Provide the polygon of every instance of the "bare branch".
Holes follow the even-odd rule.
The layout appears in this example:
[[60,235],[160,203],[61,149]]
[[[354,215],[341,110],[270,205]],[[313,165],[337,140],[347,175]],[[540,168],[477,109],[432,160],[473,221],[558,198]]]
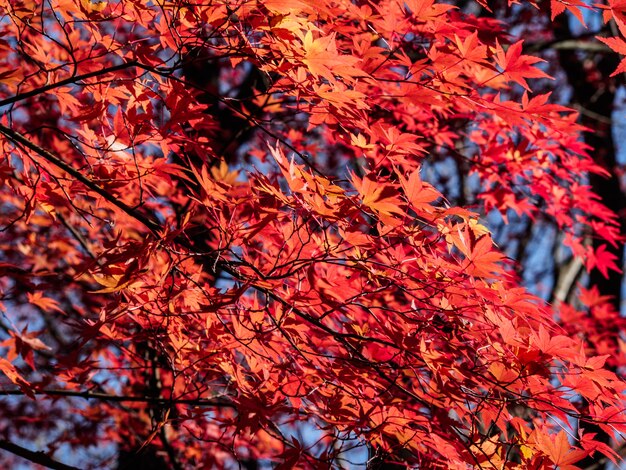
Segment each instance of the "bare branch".
[[53,459],[45,453],[41,451],[32,451],[9,441],[5,440],[0,440],[0,448],[5,450],[36,464],[38,464],[51,469],[62,470],[80,470],[76,467],[70,466]]
[[[183,399],[143,396],[112,395],[104,393],[80,391],[54,389],[52,390],[43,390],[33,393],[38,396],[61,397],[61,396],[83,398],[88,400],[91,399],[113,402],[123,402],[146,403],[161,405],[172,405],[183,404],[201,407],[235,408],[234,404],[219,397],[212,399],[205,399],[201,398],[191,399]],[[0,396],[21,396],[25,394],[20,390],[0,390]]]
[[541,52],[547,50],[563,50],[578,51],[598,53],[615,53],[606,45],[597,41],[593,41],[581,39],[567,39],[565,40],[550,41],[531,43],[525,48],[525,52],[531,53],[536,52]]

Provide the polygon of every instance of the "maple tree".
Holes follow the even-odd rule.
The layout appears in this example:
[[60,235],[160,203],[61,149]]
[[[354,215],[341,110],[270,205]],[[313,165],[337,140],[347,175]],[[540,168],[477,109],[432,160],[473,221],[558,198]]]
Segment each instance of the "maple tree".
[[[561,39],[547,26],[596,8],[616,31],[595,41],[623,54],[626,22],[620,1],[597,5],[561,0],[515,5],[437,3],[433,0],[340,1],[334,0],[178,1],[0,0],[1,212],[0,247],[1,355],[0,450],[50,468],[113,468],[144,460],[153,468],[332,467],[403,465],[421,468],[572,468],[591,459],[616,462],[620,457],[612,447],[625,433],[622,319],[608,297],[596,287],[582,288],[578,306],[564,297],[551,306],[522,287],[514,262],[495,245],[484,214],[499,212],[505,224],[512,217],[543,218],[556,225],[571,253],[605,278],[620,270],[615,248],[623,242],[619,218],[594,194],[590,181],[609,176],[582,137],[591,125],[543,90],[551,71],[496,14],[500,7],[532,31],[524,12],[541,17],[545,40]],[[455,167],[459,178],[475,179],[475,204],[428,179],[425,168],[441,163]],[[610,73],[620,74],[625,66],[618,62]]]

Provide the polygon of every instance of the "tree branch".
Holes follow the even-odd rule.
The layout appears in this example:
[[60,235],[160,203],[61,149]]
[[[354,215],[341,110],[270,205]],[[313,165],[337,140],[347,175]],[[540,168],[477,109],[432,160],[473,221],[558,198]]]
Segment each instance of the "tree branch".
[[70,466],[53,459],[45,453],[41,451],[35,452],[13,443],[6,440],[0,440],[0,448],[5,450],[36,464],[38,464],[51,469],[62,470],[80,470],[76,467]]
[[[111,402],[123,402],[148,403],[158,405],[170,405],[183,404],[202,407],[235,408],[234,404],[228,401],[221,399],[204,399],[200,398],[194,399],[170,399],[161,397],[139,396],[113,395],[104,393],[80,391],[54,389],[52,390],[44,390],[33,392],[38,396],[61,397],[63,396],[106,401]],[[21,396],[25,394],[20,390],[0,390],[0,396]]]
[[8,139],[25,147],[35,152],[46,160],[72,176],[96,193],[112,204],[140,222],[156,235],[162,230],[161,226],[155,222],[124,203],[87,177],[52,153],[36,144],[23,135],[1,124],[0,125],[0,133],[5,135]]
[[171,465],[174,470],[183,470],[182,466],[178,460],[175,450],[172,446],[167,437],[167,432],[166,434],[165,426],[161,426],[159,433],[160,439],[167,454]]
[[8,105],[46,92],[65,85],[75,83],[79,81],[91,78],[132,67],[138,66],[137,61],[130,61],[125,63],[80,75],[76,75],[42,87],[36,88],[30,91],[18,94],[6,99],[0,101],[0,107]]
[[605,44],[600,42],[580,39],[566,39],[564,40],[559,40],[531,43],[529,43],[527,47],[524,48],[524,51],[529,53],[540,52],[551,49],[554,50],[582,51],[586,52],[603,53],[616,53]]
[[[133,208],[126,205],[96,183],[85,176],[55,155],[31,141],[23,135],[5,126],[0,124],[0,132],[14,142],[18,143],[32,150],[45,159],[74,177],[95,192],[149,229],[157,237],[163,230],[160,224],[152,219],[143,215]],[[326,333],[334,336],[353,355],[356,360],[366,363],[370,362],[360,352],[357,348],[346,340],[345,335],[340,335],[335,331],[318,320],[290,304],[271,290],[255,283],[225,261],[217,258],[215,266],[239,280],[250,284],[251,287],[263,293],[273,300],[288,307],[298,316]],[[377,374],[394,388],[421,403],[425,402],[405,387],[399,384],[382,370],[376,370]],[[130,397],[116,398],[105,394],[101,399],[107,399],[111,401],[134,401],[154,403],[159,403],[153,400],[163,400],[164,405],[172,402],[170,400],[145,397]],[[179,235],[175,241],[188,248],[188,243]],[[76,392],[74,396],[82,396],[82,392]]]

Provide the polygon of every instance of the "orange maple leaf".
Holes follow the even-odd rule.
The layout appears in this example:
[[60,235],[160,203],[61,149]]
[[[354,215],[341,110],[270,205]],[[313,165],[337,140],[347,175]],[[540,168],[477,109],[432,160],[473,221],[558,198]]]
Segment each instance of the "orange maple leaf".
[[542,452],[556,465],[561,469],[574,469],[578,468],[571,465],[585,457],[586,452],[579,449],[573,449],[567,438],[565,431],[560,431],[555,437],[538,431],[535,436],[538,449]]

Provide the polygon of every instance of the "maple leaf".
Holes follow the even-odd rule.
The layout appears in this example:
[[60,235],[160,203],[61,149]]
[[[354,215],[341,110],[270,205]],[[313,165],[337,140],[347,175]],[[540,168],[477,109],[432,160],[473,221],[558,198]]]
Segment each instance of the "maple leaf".
[[594,285],[587,289],[579,285],[579,292],[580,290],[579,298],[582,303],[586,306],[591,308],[600,305],[607,303],[612,300],[612,296],[606,295],[601,295],[599,290],[597,286]]
[[566,10],[572,13],[580,22],[585,27],[585,19],[583,14],[582,9],[588,9],[589,7],[586,3],[580,0],[570,0],[566,1],[558,0],[551,0],[550,4],[551,6],[551,19],[553,22],[555,18]]
[[34,394],[30,387],[30,385],[22,376],[18,371],[15,366],[5,359],[0,356],[0,371],[7,377],[15,384],[19,386],[24,393],[34,399]]
[[519,84],[528,91],[531,91],[525,79],[532,78],[545,78],[554,79],[533,65],[545,61],[539,58],[522,54],[523,45],[523,41],[518,41],[508,47],[506,52],[497,41],[494,50],[496,63],[502,69],[502,73],[509,79]]
[[61,313],[64,311],[59,307],[58,301],[49,297],[45,297],[41,291],[36,292],[27,294],[28,302],[46,311],[50,311],[55,310]]
[[80,0],[80,4],[82,9],[87,13],[99,13],[103,11],[107,7],[108,3],[106,1],[102,1],[94,2],[90,0]]
[[566,357],[570,354],[575,343],[572,339],[562,335],[552,335],[543,325],[539,325],[537,333],[533,333],[532,340],[532,344],[536,346],[543,353],[558,357]]
[[626,36],[626,1],[622,0],[609,0],[608,5],[609,3],[610,10],[604,10],[605,15],[604,17],[606,23],[609,19],[613,19],[617,25],[622,35]]
[[368,144],[366,138],[361,134],[356,135],[352,134],[351,135],[351,144],[356,147],[360,148],[364,150],[367,150],[375,148],[375,145],[371,144]]
[[325,99],[334,106],[338,108],[347,108],[368,109],[369,107],[366,103],[364,94],[358,91],[348,89],[343,85],[338,83],[333,87],[327,84],[323,84],[319,86],[314,86],[316,93],[321,97]]
[[24,80],[19,69],[15,69],[13,70],[8,70],[0,72],[0,83],[12,86],[17,85]]
[[93,292],[98,293],[113,293],[118,292],[124,289],[130,285],[132,281],[122,274],[95,274],[94,278],[103,288]]
[[503,364],[499,362],[493,362],[489,367],[489,372],[493,375],[497,382],[508,385],[520,379],[521,374],[513,369],[508,365]]
[[475,31],[463,40],[455,34],[455,42],[462,57],[467,60],[478,63],[486,62],[487,52],[487,45],[481,45],[478,40],[478,31]]
[[322,36],[315,39],[312,31],[308,30],[303,38],[304,57],[302,61],[308,68],[311,73],[315,78],[322,77],[332,83],[335,82],[335,73],[341,74],[344,77],[349,77],[351,73],[365,76],[364,72],[352,67],[359,62],[358,58],[352,56],[339,54],[336,47],[335,34],[332,33],[326,36]]
[[42,340],[37,337],[37,333],[28,333],[25,329],[20,333],[15,335],[21,342],[25,344],[30,348],[34,350],[41,351],[48,351],[52,349],[45,344]]
[[614,465],[618,466],[618,460],[620,457],[616,451],[606,444],[598,441],[594,439],[597,434],[595,433],[585,433],[579,440],[581,447],[586,451],[588,455],[592,455],[596,452],[600,452],[604,455],[609,458]]
[[414,170],[407,179],[403,175],[399,175],[399,180],[405,196],[410,203],[413,209],[417,211],[432,212],[433,208],[431,203],[442,197],[440,193],[428,183],[424,183],[421,178],[418,170]]
[[490,235],[486,234],[479,237],[471,246],[471,250],[468,254],[467,259],[464,265],[468,272],[475,276],[485,277],[489,277],[501,272],[503,268],[498,264],[504,260],[504,256],[493,249],[493,243]]
[[263,4],[267,9],[273,12],[281,14],[288,14],[288,13],[304,11],[312,9],[312,5],[308,2],[303,0],[266,0]]
[[559,0],[551,0],[550,4],[551,12],[551,19],[554,21],[555,18],[566,10],[566,4],[563,2]]
[[[604,43],[608,46],[613,50],[623,56],[626,55],[626,42],[621,38],[616,37],[608,38],[598,36],[595,38]],[[626,71],[626,57],[620,61],[620,62],[615,70],[611,75],[611,77],[615,76]]]
[[555,436],[549,435],[542,432],[537,432],[535,436],[537,443],[537,448],[541,451],[551,460],[554,465],[558,465],[562,469],[574,470],[578,468],[572,465],[586,456],[586,452],[580,449],[573,449],[568,440],[568,437],[565,431],[561,431]]
[[437,3],[433,0],[409,0],[404,3],[413,15],[421,21],[433,20],[441,16],[450,9],[454,8],[454,5],[441,4]]
[[396,192],[390,186],[382,185],[370,176],[365,176],[362,180],[353,174],[352,177],[352,182],[362,198],[362,204],[376,213],[384,216],[403,215],[405,211],[400,207],[401,202]]
[[605,278],[608,278],[609,270],[620,273],[622,272],[616,263],[617,259],[617,256],[607,250],[607,244],[602,244],[595,249],[590,248],[588,252],[588,257],[586,263],[587,269],[591,270],[591,269],[595,268],[599,270]]

